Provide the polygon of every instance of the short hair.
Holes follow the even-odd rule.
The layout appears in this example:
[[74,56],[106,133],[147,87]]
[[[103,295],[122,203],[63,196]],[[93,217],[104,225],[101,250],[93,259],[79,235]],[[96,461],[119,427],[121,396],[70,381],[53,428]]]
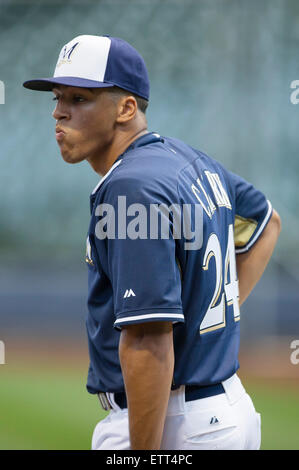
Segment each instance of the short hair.
[[122,97],[123,96],[133,96],[136,100],[138,109],[144,114],[145,114],[148,106],[148,100],[145,99],[131,92],[116,86],[114,86],[107,89],[110,92],[118,99]]

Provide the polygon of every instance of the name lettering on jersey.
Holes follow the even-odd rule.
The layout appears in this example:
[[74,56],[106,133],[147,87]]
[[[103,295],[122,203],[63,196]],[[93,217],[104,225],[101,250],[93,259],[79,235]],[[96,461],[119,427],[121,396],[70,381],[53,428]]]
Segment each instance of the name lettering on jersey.
[[208,171],[204,171],[207,177],[211,187],[216,200],[217,205],[220,207],[225,207],[231,210],[232,208],[230,201],[226,192],[217,173],[212,173]]
[[194,184],[191,185],[191,188],[194,194],[206,213],[211,220],[213,215],[216,210],[216,206],[221,207],[225,207],[231,210],[232,208],[227,192],[224,188],[219,176],[217,173],[212,173],[208,171],[204,171],[212,193],[214,199],[214,203],[211,197],[208,193],[201,179],[203,180],[203,175],[201,178],[197,178],[196,182],[199,188]]
[[216,209],[216,207],[213,202],[209,195],[207,193],[199,178],[196,181],[198,185],[203,193],[207,204],[205,204],[203,200],[200,196],[200,191],[193,183],[191,187],[191,188],[196,197],[200,203],[204,210],[211,219]]

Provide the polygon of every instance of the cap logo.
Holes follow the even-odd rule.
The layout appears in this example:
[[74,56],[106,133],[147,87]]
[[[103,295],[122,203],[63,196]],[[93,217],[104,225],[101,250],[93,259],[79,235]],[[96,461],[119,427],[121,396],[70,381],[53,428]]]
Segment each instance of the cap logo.
[[71,63],[71,56],[74,50],[79,43],[80,42],[78,42],[68,49],[66,44],[62,50],[60,59],[58,62],[56,67],[58,67],[62,65],[62,64]]

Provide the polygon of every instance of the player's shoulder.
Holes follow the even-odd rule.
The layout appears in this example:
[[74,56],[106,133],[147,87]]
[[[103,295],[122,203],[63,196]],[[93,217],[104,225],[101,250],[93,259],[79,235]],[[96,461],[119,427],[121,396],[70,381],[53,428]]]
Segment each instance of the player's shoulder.
[[171,138],[169,141],[175,149],[177,147],[190,158],[186,158],[186,165],[182,168],[180,172],[183,180],[185,175],[191,179],[197,179],[198,177],[202,178],[203,175],[209,173],[217,174],[229,187],[234,187],[240,178],[238,175],[233,173],[228,169],[219,161],[201,150],[191,146],[177,139]]
[[138,147],[133,149],[124,156],[123,163],[119,168],[119,171],[115,174],[115,178],[120,178],[128,175],[133,177],[138,175],[141,180],[149,180],[149,176],[160,179],[159,178],[164,174],[176,176],[179,171],[191,160],[197,157],[196,155],[191,147],[179,140],[163,136],[162,138],[160,135],[160,140],[155,141],[146,145]]
[[179,174],[187,167],[194,164],[195,161],[199,161],[203,169],[212,165],[217,165],[216,161],[203,152],[193,147],[181,140],[176,138],[163,136],[160,140],[140,147],[135,148],[126,154],[118,168],[117,172],[114,172],[111,181],[119,181],[127,178],[141,182],[143,184],[149,184],[154,181],[161,181],[165,176],[170,180],[177,181]]
[[163,136],[160,139],[145,145],[134,148],[124,154],[116,163],[117,168],[112,169],[101,189],[101,194],[105,194],[105,198],[114,194],[131,194],[158,193],[156,194],[166,193],[170,196],[174,197],[178,186],[182,180],[184,185],[188,179],[198,177],[200,173],[207,170],[225,173],[227,178],[228,173],[220,163],[200,150],[193,147],[181,140],[176,138]]
[[189,160],[196,157],[192,149],[190,149],[188,161],[186,149],[182,150],[183,143],[178,141],[174,142],[172,139],[161,137],[161,139],[149,144],[134,148],[126,153],[118,160],[118,164],[116,169],[112,171],[106,183],[103,187],[103,190],[108,192],[115,191],[119,192],[119,190],[133,192],[149,190],[158,191],[166,187],[170,190],[176,188],[178,175],[182,168],[187,165]]

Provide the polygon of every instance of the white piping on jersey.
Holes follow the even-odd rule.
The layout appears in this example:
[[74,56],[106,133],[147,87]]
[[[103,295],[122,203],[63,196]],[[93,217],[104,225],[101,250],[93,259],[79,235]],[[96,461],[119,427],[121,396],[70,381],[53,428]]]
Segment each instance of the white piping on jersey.
[[97,185],[94,189],[92,193],[92,196],[96,192],[105,180],[117,166],[121,163],[122,159],[113,164],[109,171],[103,176]]
[[272,206],[269,200],[267,200],[268,204],[268,211],[264,220],[259,229],[253,238],[245,247],[238,249],[235,250],[236,254],[244,253],[244,252],[248,251],[251,247],[256,241],[262,232],[264,228],[270,217],[272,210]]
[[115,321],[115,325],[117,325],[117,324],[129,321],[142,320],[153,318],[167,318],[167,317],[184,319],[184,315],[182,314],[160,313],[155,313],[157,314],[152,314],[140,315],[132,316],[119,319]]

